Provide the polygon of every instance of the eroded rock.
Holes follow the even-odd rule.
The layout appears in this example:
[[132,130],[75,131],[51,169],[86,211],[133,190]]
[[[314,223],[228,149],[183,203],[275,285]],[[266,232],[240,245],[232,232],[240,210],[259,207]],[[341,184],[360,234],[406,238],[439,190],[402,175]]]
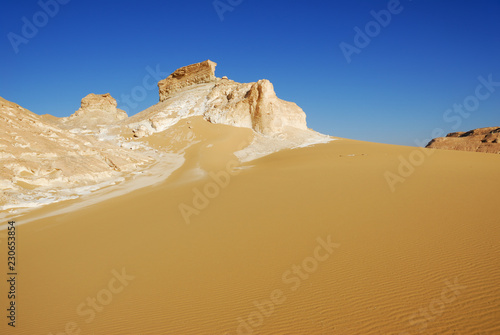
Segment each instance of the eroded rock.
[[160,101],[164,101],[177,92],[188,86],[205,83],[214,82],[216,78],[215,73],[216,63],[209,60],[203,62],[194,64],[180,68],[175,71],[167,78],[158,82]]
[[442,137],[431,140],[426,147],[431,148],[453,150],[469,151],[500,154],[500,127],[489,127],[487,128],[480,128],[466,132],[456,132],[448,134],[446,137]]

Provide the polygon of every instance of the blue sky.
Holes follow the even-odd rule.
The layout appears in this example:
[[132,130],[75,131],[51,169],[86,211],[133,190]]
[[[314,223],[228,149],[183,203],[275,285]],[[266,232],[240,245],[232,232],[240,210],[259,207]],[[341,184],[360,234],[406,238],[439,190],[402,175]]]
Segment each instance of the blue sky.
[[[0,18],[0,95],[38,114],[69,115],[79,108],[80,100],[89,93],[110,93],[131,116],[158,102],[158,92],[150,73],[158,72],[165,77],[179,67],[209,59],[218,63],[216,74],[241,82],[251,82],[265,78],[272,81],[280,98],[295,102],[307,113],[309,127],[329,135],[376,142],[410,145],[430,139],[434,130],[439,127],[445,133],[489,126],[500,126],[500,83],[477,89],[481,81],[500,82],[500,1],[414,0],[369,1],[343,0],[330,1],[258,0],[217,0],[218,12],[212,0],[152,1],[58,0],[56,9],[53,0],[29,1],[6,0]],[[346,57],[340,44],[349,45],[357,50]],[[468,105],[468,110],[454,111],[453,105]],[[355,31],[357,26],[365,38]],[[373,12],[380,16],[376,22]]]

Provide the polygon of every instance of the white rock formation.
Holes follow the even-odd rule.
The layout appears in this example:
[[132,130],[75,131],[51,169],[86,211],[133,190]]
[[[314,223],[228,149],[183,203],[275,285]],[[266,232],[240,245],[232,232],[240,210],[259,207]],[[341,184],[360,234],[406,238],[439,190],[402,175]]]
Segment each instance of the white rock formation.
[[[0,185],[3,191],[0,195],[0,211],[12,208],[36,206],[74,196],[82,192],[96,189],[115,182],[133,174],[142,173],[144,167],[153,163],[168,163],[164,159],[182,158],[182,152],[161,151],[148,145],[147,137],[155,133],[164,132],[184,118],[201,115],[208,122],[248,128],[254,131],[253,142],[235,154],[244,162],[284,149],[328,142],[331,138],[308,129],[306,125],[306,115],[297,104],[280,100],[276,95],[272,84],[267,79],[252,83],[238,83],[228,79],[215,77],[216,62],[206,61],[179,69],[158,83],[160,98],[159,103],[129,118],[125,112],[118,109],[116,101],[110,94],[90,94],[81,100],[81,108],[69,117],[59,118],[48,115],[40,116],[0,97]],[[169,139],[182,144],[177,148],[185,148],[194,140],[188,135],[173,131]]]
[[47,117],[41,117],[27,110],[16,104],[0,98],[0,155],[1,159],[0,174],[0,182],[2,186],[2,199],[0,199],[0,209],[5,208],[21,207],[47,196],[49,190],[60,189],[69,189],[111,181],[114,178],[121,177],[124,172],[131,171],[153,159],[144,154],[121,148],[115,143],[100,140],[91,134],[85,135],[69,131],[58,126],[55,121],[46,121]]
[[208,61],[191,65],[177,70],[167,78],[158,83],[160,98],[160,103],[127,120],[128,126],[132,129],[137,137],[144,137],[156,132],[165,130],[168,126],[173,125],[181,119],[189,116],[202,115],[209,122],[250,128],[263,135],[277,135],[289,127],[302,130],[307,130],[306,115],[301,108],[294,103],[281,100],[277,97],[272,84],[267,80],[261,80],[255,83],[238,83],[228,79],[215,77],[215,71],[216,63]]
[[81,100],[81,106],[75,113],[68,117],[61,120],[66,127],[75,128],[79,127],[90,128],[94,128],[99,125],[107,125],[114,124],[118,121],[126,119],[128,117],[126,112],[117,108],[117,102],[109,93],[103,94],[96,94],[92,93],[89,94]]

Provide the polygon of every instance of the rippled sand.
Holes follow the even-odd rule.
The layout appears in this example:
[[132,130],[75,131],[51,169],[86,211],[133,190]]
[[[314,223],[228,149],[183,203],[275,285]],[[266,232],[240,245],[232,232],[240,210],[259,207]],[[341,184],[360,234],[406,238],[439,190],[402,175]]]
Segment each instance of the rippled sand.
[[[500,185],[500,155],[428,150],[339,139],[330,143],[284,151],[239,166],[233,153],[251,140],[251,132],[247,129],[210,124],[194,119],[190,129],[184,121],[178,125],[181,137],[192,131],[197,142],[185,150],[185,163],[162,182],[93,204],[84,204],[85,198],[51,205],[17,218],[18,225],[19,273],[17,328],[12,329],[2,320],[0,334],[13,334],[273,334],[500,334],[500,226],[498,189]],[[389,187],[387,171],[397,174],[401,156],[419,166],[402,168],[403,180]],[[166,133],[153,136],[150,143],[172,149],[172,138]],[[7,305],[4,282],[1,287],[1,306]],[[1,251],[6,256],[5,234],[2,230]]]

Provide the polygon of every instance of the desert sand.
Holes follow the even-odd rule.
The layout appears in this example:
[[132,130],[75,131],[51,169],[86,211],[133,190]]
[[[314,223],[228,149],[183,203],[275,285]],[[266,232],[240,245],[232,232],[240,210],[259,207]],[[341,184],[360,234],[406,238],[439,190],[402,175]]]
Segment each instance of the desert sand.
[[68,118],[41,117],[8,100],[0,99],[0,156],[3,165],[0,171],[0,264],[7,274],[7,222],[15,219],[17,230],[16,328],[7,325],[9,282],[0,281],[0,302],[3,312],[0,334],[32,335],[285,334],[500,334],[500,225],[498,200],[500,155],[379,144],[325,136],[307,128],[305,113],[296,104],[278,99],[269,80],[243,84],[215,76],[215,63],[208,61],[177,70],[159,84],[160,102],[131,118],[116,108],[116,101],[108,94],[88,94],[77,112]]
[[[198,143],[186,149],[184,164],[162,182],[92,204],[85,204],[86,197],[46,206],[18,217],[19,267],[18,327],[13,331],[0,323],[1,334],[347,334],[494,334],[500,332],[500,263],[498,200],[500,156],[491,154],[413,148],[340,139],[324,144],[281,151],[241,165],[233,154],[252,136],[252,130],[210,123],[197,116],[180,121],[173,129],[194,136]],[[412,156],[425,158],[403,182],[397,183],[393,192],[386,179],[387,170],[396,174],[402,157]],[[189,216],[189,224],[178,207],[182,204],[192,207],[196,190],[203,194],[210,187],[208,203],[200,202],[198,212]],[[148,138],[153,146],[164,147],[172,146],[171,129]],[[231,177],[215,188],[209,172]],[[77,207],[59,215],[52,214],[71,205]],[[6,235],[4,229],[1,233],[3,251]],[[7,298],[2,293],[2,307]]]

